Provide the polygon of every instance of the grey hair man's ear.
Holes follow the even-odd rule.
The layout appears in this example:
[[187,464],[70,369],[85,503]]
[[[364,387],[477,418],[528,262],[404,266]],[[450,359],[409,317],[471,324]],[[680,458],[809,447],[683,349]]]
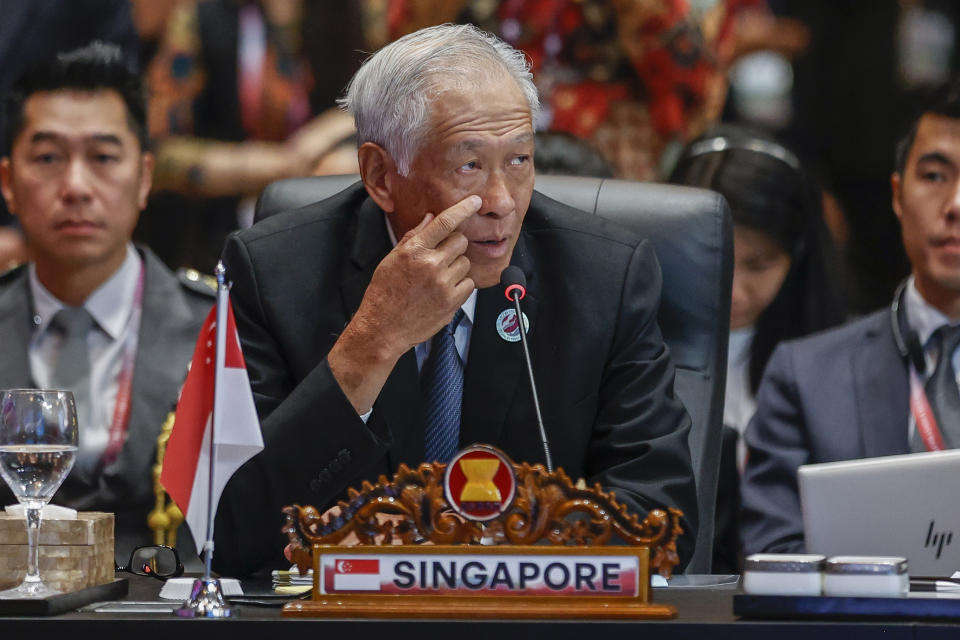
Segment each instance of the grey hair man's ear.
[[358,148],[358,161],[360,169],[361,178],[370,197],[385,213],[393,213],[395,206],[394,196],[399,176],[395,163],[387,150],[375,143],[365,142]]

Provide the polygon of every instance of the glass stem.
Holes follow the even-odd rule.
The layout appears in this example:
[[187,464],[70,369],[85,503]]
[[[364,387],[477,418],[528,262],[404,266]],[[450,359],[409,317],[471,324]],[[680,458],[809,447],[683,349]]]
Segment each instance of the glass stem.
[[24,580],[25,583],[41,583],[39,568],[39,537],[41,521],[41,509],[26,507],[26,512],[28,543],[28,564],[26,576]]

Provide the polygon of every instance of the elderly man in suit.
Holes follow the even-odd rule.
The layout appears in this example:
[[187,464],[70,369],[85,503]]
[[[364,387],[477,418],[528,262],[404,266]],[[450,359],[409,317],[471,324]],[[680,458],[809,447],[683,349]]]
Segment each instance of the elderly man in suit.
[[[199,329],[212,304],[213,291],[194,274],[175,276],[148,250],[132,246],[130,237],[151,185],[152,156],[146,150],[145,104],[139,76],[116,46],[97,43],[62,55],[23,76],[5,98],[10,153],[0,161],[0,184],[7,205],[23,227],[31,262],[0,276],[0,387],[53,387],[73,390],[78,403],[79,449],[74,468],[52,501],[79,509],[115,512],[116,556],[125,562],[134,546],[153,542],[145,519],[153,500],[151,472],[157,437],[166,415],[174,407]],[[5,504],[14,501],[4,486]]]
[[900,222],[905,247],[913,272],[897,292],[892,305],[846,326],[779,346],[770,360],[757,394],[758,409],[745,434],[749,454],[742,484],[742,538],[745,552],[801,552],[805,549],[796,473],[800,465],[960,447],[960,396],[957,384],[960,335],[960,84],[943,87],[898,147],[897,168],[892,176],[893,208]]
[[[449,459],[457,447],[478,441],[498,445],[517,461],[545,461],[518,344],[520,325],[526,325],[554,462],[571,476],[602,484],[641,516],[654,507],[678,507],[686,513],[679,548],[682,563],[690,558],[697,508],[687,438],[690,421],[673,392],[674,369],[656,323],[661,273],[650,245],[625,230],[534,193],[533,122],[539,101],[522,53],[474,27],[445,25],[416,32],[378,51],[353,78],[344,102],[357,121],[362,182],[323,202],[275,216],[228,240],[224,253],[238,326],[267,448],[232,477],[219,507],[214,562],[223,571],[246,573],[282,559],[281,507],[292,502],[327,507],[352,487],[406,464]],[[498,285],[503,270],[511,263],[526,273],[525,322],[507,322],[511,306]]]

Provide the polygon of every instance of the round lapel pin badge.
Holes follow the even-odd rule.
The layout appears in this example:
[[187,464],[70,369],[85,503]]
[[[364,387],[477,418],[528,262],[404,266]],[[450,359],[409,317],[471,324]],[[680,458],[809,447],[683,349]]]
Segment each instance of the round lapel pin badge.
[[[501,312],[496,321],[497,332],[502,339],[508,342],[517,342],[521,340],[519,329],[519,324],[515,309],[509,308]],[[529,321],[526,313],[522,313],[525,334],[529,332]]]

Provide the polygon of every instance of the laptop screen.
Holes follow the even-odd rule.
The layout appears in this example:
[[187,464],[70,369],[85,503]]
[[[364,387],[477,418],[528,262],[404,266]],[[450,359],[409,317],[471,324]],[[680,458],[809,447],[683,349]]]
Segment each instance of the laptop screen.
[[807,553],[818,553],[826,555],[871,555],[904,556],[908,559],[910,576],[949,576],[960,569],[960,449],[942,452],[922,453],[800,466],[798,480]]

